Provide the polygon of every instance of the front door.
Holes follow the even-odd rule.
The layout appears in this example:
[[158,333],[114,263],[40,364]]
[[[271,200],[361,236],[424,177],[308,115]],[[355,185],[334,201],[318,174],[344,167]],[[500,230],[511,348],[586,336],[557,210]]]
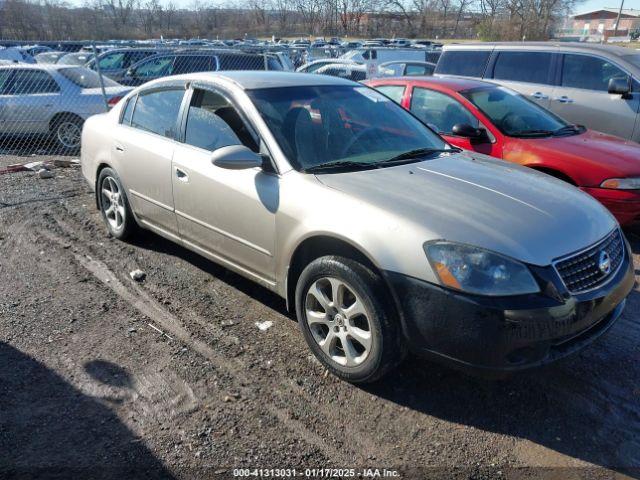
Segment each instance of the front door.
[[608,94],[608,88],[609,80],[613,78],[629,79],[629,75],[606,59],[589,55],[577,54],[565,54],[563,58],[560,85],[556,86],[553,92],[550,109],[555,113],[569,122],[584,125],[591,129],[611,134],[627,139],[632,137],[640,100],[640,92],[632,92],[627,99],[618,94]]
[[230,102],[220,93],[208,90],[194,89],[189,104],[184,131],[184,143],[177,146],[173,155],[172,177],[176,216],[183,242],[215,260],[249,275],[265,286],[275,285],[275,216],[279,200],[279,176],[262,169],[230,170],[214,166],[211,161],[212,152],[224,146],[243,144],[258,153],[258,140]]

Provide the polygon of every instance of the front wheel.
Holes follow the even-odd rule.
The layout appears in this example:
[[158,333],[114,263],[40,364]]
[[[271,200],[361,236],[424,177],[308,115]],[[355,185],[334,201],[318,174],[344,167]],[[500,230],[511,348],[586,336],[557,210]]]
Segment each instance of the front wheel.
[[314,354],[323,365],[337,377],[352,383],[367,383],[379,379],[403,359],[400,329],[388,295],[380,277],[362,264],[349,259],[335,256],[326,256],[315,260],[306,267],[299,278],[296,290],[296,308],[299,325],[307,343]]

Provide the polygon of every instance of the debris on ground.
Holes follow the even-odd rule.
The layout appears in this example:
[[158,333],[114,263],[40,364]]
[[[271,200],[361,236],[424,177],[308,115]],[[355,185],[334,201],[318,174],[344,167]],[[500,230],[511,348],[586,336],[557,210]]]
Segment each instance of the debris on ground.
[[173,337],[172,337],[161,330],[152,324],[151,323],[147,323],[147,325],[159,333],[163,336],[167,337],[168,339],[173,340]]
[[146,273],[139,269],[137,269],[130,272],[130,276],[134,281],[138,282],[142,282],[146,277]]
[[271,321],[266,321],[262,322],[255,322],[255,324],[258,328],[261,331],[265,331],[272,327],[273,326],[273,322]]
[[54,177],[55,175],[53,172],[44,168],[43,168],[37,171],[37,173],[39,178],[42,179],[49,179]]

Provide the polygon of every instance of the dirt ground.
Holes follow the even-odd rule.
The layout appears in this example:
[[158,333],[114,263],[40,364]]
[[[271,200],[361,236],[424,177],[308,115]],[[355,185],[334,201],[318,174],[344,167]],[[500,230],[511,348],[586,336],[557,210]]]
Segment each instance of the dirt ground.
[[[0,478],[233,478],[235,469],[295,469],[298,476],[313,472],[304,469],[355,468],[354,475],[366,476],[368,469],[388,469],[402,478],[640,478],[640,296],[635,289],[622,318],[603,339],[568,360],[500,382],[477,379],[413,357],[383,382],[361,388],[335,380],[312,358],[297,327],[280,297],[150,232],[127,244],[108,237],[96,210],[94,199],[77,168],[58,169],[54,179],[41,179],[29,172],[0,175]],[[142,283],[134,282],[128,273],[139,268],[148,274]],[[266,332],[258,329],[255,322],[274,322]],[[631,235],[635,251],[640,253],[640,239]],[[331,472],[348,479],[350,471]],[[326,478],[326,472],[315,472],[314,478]]]

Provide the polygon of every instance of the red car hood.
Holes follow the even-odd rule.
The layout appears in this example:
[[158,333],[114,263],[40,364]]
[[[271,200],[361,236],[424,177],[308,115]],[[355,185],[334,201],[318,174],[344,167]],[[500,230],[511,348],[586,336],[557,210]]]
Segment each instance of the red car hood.
[[597,185],[604,179],[615,177],[640,176],[640,144],[613,136],[594,131],[589,130],[579,135],[533,139],[523,139],[511,138],[503,151],[504,159],[524,165],[533,166],[539,163],[557,164],[559,170],[568,174],[579,182],[582,186]]

